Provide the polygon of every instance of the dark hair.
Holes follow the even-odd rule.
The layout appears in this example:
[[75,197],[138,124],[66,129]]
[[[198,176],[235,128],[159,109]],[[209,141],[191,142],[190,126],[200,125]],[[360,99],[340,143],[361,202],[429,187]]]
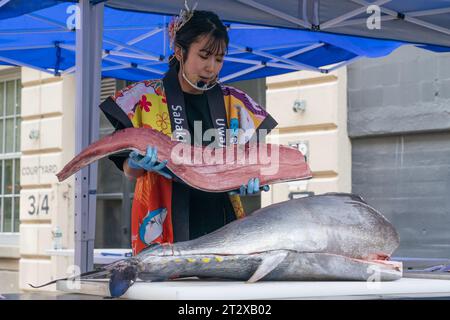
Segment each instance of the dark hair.
[[[210,36],[210,39],[206,46],[206,50],[214,54],[221,52],[226,53],[228,48],[229,38],[227,29],[217,15],[210,11],[194,11],[193,15],[189,21],[179,30],[177,31],[174,42],[174,49],[177,45],[183,49],[183,59],[186,59],[191,44],[203,36]],[[169,60],[169,67],[178,67],[179,63],[177,59],[172,54]]]

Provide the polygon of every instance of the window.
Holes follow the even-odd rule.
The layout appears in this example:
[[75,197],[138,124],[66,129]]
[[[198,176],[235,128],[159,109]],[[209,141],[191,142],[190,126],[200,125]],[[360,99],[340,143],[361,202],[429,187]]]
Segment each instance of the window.
[[[96,225],[95,248],[131,248],[131,208],[134,189],[135,181],[129,181],[122,172],[116,167],[114,163],[107,158],[103,158],[98,163],[98,175]],[[101,101],[112,95],[118,90],[129,84],[127,82],[109,78],[102,79],[101,94]],[[100,138],[111,133],[115,130],[100,110]]]
[[0,79],[0,184],[0,232],[5,233],[19,232],[19,224],[20,212],[19,208],[20,198],[20,139],[21,87],[21,83],[20,79]]

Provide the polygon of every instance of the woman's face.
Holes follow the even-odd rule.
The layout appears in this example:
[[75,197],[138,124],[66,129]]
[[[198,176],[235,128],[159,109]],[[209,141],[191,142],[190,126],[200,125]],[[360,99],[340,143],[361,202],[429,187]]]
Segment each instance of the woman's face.
[[[220,72],[223,65],[225,51],[221,49],[226,47],[225,45],[221,46],[216,52],[211,52],[208,46],[210,38],[207,36],[203,36],[198,40],[191,44],[185,61],[183,65],[185,74],[190,81],[194,83],[201,81],[208,83],[216,81],[216,78]],[[185,81],[180,72],[179,77],[181,86],[184,91],[190,93],[201,93],[201,91],[192,87]],[[177,47],[175,53],[178,60],[181,61],[182,57],[182,53],[181,48]]]

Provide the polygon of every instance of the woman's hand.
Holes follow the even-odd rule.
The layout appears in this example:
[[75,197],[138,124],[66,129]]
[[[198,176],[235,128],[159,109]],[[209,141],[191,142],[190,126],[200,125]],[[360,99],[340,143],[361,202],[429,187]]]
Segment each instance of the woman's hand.
[[155,172],[163,176],[168,179],[172,179],[172,177],[167,171],[163,171],[167,164],[168,160],[165,160],[158,164],[157,155],[157,147],[148,146],[147,151],[145,156],[143,156],[134,151],[131,152],[128,159],[128,166],[132,169],[138,170],[142,169],[146,171]]
[[240,196],[251,195],[249,194],[255,195],[259,194],[261,191],[269,191],[270,189],[269,185],[265,185],[261,187],[260,188],[259,182],[259,178],[251,178],[246,186],[245,184],[241,186],[239,190],[231,191],[228,193],[231,195],[239,194]]

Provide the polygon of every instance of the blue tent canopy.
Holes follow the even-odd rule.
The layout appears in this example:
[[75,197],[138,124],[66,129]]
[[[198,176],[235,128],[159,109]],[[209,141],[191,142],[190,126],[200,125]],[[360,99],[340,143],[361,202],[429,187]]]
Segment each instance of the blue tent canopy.
[[[450,0],[301,0],[284,0],[280,1],[264,0],[192,0],[192,3],[199,1],[198,9],[215,11],[223,20],[234,22],[295,29],[319,31],[337,34],[361,36],[378,39],[384,39],[450,47]],[[90,0],[92,4],[103,3],[108,7],[141,12],[147,12],[168,15],[178,14],[185,0]],[[41,0],[37,1],[23,0],[0,0],[0,19],[10,18],[49,7],[55,4],[65,2],[77,2],[81,0]],[[381,28],[367,28],[367,17],[379,15],[381,22]]]
[[[407,42],[384,40],[294,29],[280,28],[225,22],[229,26],[230,46],[220,77],[223,82],[243,80],[265,77],[300,70],[311,70],[325,73],[337,67],[362,57],[378,57],[386,55]],[[57,74],[74,73],[76,43],[75,34],[74,3],[48,0],[41,2],[27,2],[23,7],[17,6],[16,10],[3,10],[4,19],[0,20],[0,61],[4,64],[28,66]],[[114,9],[105,6],[104,15],[102,76],[136,81],[145,79],[160,78],[166,71],[170,51],[166,29],[171,17],[163,15]],[[448,51],[450,48],[438,46],[426,46],[426,48],[437,51]],[[39,4],[47,8],[31,12]],[[18,17],[16,13],[25,13]],[[17,3],[12,1],[5,5]]]

